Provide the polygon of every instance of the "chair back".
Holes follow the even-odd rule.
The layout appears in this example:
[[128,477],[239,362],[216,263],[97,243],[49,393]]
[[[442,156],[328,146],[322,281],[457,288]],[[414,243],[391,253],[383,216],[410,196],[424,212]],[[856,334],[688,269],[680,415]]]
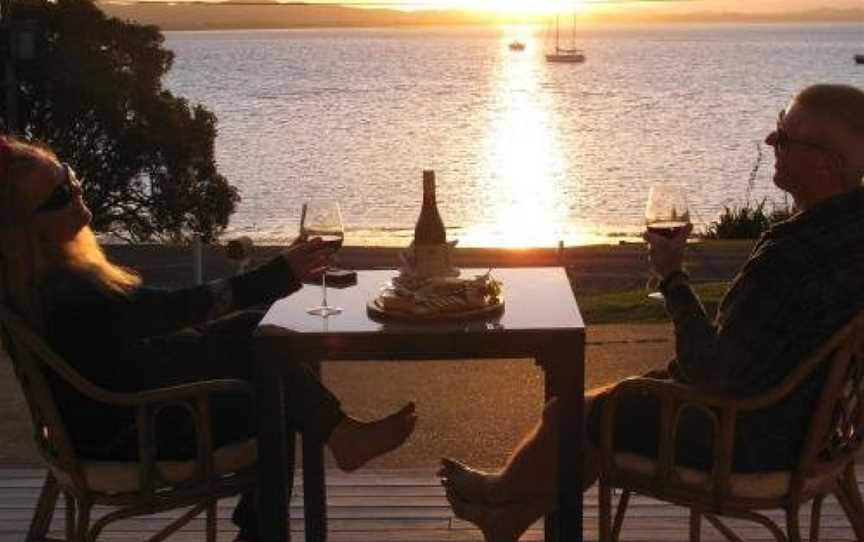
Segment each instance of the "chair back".
[[25,322],[7,306],[0,305],[0,323],[4,344],[27,403],[32,421],[33,435],[41,456],[58,478],[74,479],[79,480],[79,465],[73,445],[62,419],[47,378],[49,372],[59,373],[57,376],[68,380],[70,375],[83,380],[77,373],[61,360]]
[[828,341],[813,357],[828,362],[827,375],[815,409],[801,455],[798,472],[801,478],[836,469],[838,465],[845,465],[852,461],[862,446],[862,432],[864,428],[864,311],[862,311]]

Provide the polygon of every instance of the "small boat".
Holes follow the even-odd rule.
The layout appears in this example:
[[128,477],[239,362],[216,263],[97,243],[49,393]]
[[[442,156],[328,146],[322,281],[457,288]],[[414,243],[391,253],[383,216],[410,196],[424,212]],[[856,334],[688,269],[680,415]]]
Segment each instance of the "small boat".
[[515,41],[510,42],[508,46],[511,51],[523,51],[526,47],[525,43],[518,40],[513,40]]
[[857,64],[864,65],[864,54],[857,54],[853,56],[856,63]]
[[548,62],[568,62],[579,63],[584,62],[586,58],[583,52],[578,49],[574,49],[556,48],[556,53],[547,53],[546,58]]
[[575,13],[572,20],[574,22],[569,45],[567,46],[562,46],[560,36],[559,16],[555,16],[555,46],[552,52],[546,53],[546,58],[547,62],[571,63],[581,63],[585,61],[586,57],[583,51],[575,47]]

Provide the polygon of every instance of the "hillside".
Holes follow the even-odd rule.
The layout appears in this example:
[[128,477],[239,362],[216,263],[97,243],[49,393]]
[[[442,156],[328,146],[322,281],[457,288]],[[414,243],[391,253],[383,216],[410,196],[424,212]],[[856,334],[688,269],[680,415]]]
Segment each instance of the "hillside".
[[[271,5],[255,0],[234,0],[220,3],[129,3],[99,2],[100,7],[108,14],[121,19],[159,26],[164,30],[265,29],[293,28],[399,26],[515,23],[544,23],[546,18],[538,16],[506,16],[474,11],[443,10],[410,12],[388,9],[365,9],[350,7],[296,3]],[[817,10],[770,14],[753,14],[712,12],[681,14],[672,13],[660,14],[646,10],[593,12],[581,15],[580,19],[587,23],[618,23],[627,24],[704,22],[709,23],[731,23],[738,22],[761,23],[786,22],[864,22],[864,9],[823,9]]]
[[109,15],[122,19],[160,26],[164,30],[247,29],[337,27],[479,24],[489,22],[489,16],[455,11],[406,12],[382,9],[363,9],[335,6],[294,4],[269,6],[259,3],[247,5],[232,2],[207,4],[196,3],[184,4],[133,4],[99,3],[100,7]]

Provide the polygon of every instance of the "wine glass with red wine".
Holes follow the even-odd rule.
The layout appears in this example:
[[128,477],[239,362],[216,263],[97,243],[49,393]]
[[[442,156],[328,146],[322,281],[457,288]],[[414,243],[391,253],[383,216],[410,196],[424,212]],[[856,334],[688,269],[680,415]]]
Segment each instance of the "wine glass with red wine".
[[[332,246],[335,251],[342,247],[344,236],[344,230],[340,207],[337,202],[326,201],[311,201],[303,204],[301,213],[300,236],[306,239],[319,238],[327,245]],[[310,314],[326,317],[341,313],[343,308],[328,306],[326,281],[327,269],[322,272],[321,280],[322,284],[322,303],[318,306],[306,310]]]
[[[669,238],[676,236],[680,230],[690,224],[690,216],[684,186],[671,184],[654,185],[650,190],[645,211],[646,226],[649,232]],[[647,289],[652,290],[657,288],[658,278],[652,273],[648,282]],[[657,300],[663,300],[663,294],[655,290],[647,295],[651,298]]]

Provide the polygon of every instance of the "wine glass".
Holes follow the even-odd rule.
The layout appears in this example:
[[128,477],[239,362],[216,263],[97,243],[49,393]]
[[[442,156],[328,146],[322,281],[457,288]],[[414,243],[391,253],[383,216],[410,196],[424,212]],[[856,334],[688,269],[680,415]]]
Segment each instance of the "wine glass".
[[[649,192],[645,213],[646,225],[649,232],[669,238],[675,237],[679,231],[690,223],[690,218],[685,189],[682,185],[668,184],[652,186]],[[652,271],[647,284],[647,289],[652,290],[656,289],[658,282],[658,277]],[[662,301],[664,298],[661,292],[655,291],[648,294],[649,298]]]
[[[300,236],[306,239],[315,237],[319,238],[327,245],[331,246],[334,250],[338,250],[342,245],[344,237],[344,230],[340,207],[336,202],[324,200],[320,201],[311,201],[303,204],[301,213]],[[322,301],[320,305],[306,309],[309,314],[317,315],[325,318],[343,312],[342,308],[329,306],[327,300],[326,269],[321,274],[322,292]]]

